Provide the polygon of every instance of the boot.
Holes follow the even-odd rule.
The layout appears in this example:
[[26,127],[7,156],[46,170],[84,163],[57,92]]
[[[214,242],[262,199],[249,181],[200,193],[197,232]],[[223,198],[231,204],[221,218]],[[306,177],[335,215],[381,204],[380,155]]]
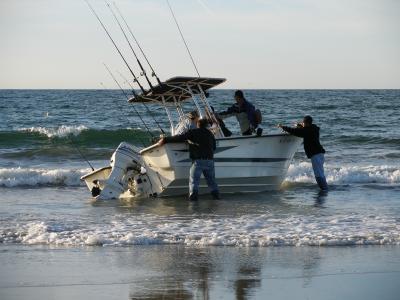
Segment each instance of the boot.
[[195,191],[193,193],[189,195],[189,201],[197,201],[198,199],[198,193],[199,192]]
[[219,191],[212,191],[211,194],[214,200],[220,200],[221,199],[220,196]]
[[328,190],[328,186],[325,178],[323,177],[316,177],[316,180],[318,185],[322,191],[326,191]]
[[263,129],[259,127],[257,128],[256,129],[256,135],[259,137],[262,135]]

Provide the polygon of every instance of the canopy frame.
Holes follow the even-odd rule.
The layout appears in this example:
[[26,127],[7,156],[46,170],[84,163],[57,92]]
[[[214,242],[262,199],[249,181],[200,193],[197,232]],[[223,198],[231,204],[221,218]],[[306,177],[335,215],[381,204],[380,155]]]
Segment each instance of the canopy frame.
[[216,117],[207,99],[206,91],[224,82],[227,79],[221,78],[197,77],[174,77],[156,86],[150,90],[139,95],[137,95],[129,99],[129,103],[140,103],[149,102],[159,104],[165,107],[171,130],[171,135],[174,135],[175,131],[175,127],[171,113],[168,108],[168,106],[174,106],[178,113],[179,119],[183,120],[185,116],[181,105],[183,101],[192,99],[198,113],[201,118],[205,117],[212,122],[213,125],[211,129],[216,137],[223,137],[223,134]]

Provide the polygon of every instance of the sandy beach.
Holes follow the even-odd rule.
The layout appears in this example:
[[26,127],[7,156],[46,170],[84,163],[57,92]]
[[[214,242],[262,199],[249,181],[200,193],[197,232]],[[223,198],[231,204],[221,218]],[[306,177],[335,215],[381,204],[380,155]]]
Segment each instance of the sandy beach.
[[336,299],[371,299],[393,300],[397,299],[400,291],[400,248],[396,246],[373,246],[328,248],[314,247],[243,248],[225,247],[207,247],[189,248],[182,246],[148,246],[111,248],[107,247],[91,247],[76,249],[61,247],[35,246],[11,246],[1,246],[0,258],[2,263],[2,271],[0,277],[0,299],[132,299]]

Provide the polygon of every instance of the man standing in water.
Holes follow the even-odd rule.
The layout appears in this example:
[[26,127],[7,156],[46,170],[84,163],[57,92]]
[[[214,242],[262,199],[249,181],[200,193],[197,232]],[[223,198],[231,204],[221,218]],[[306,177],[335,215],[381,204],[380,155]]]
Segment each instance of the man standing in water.
[[246,100],[242,91],[241,90],[237,90],[234,95],[236,103],[230,107],[225,111],[218,114],[222,119],[235,115],[239,123],[242,135],[251,135],[254,131],[257,136],[261,136],[263,129],[259,126],[261,123],[261,113],[253,104]]
[[302,123],[298,124],[296,128],[287,127],[280,124],[279,123],[278,127],[291,134],[298,137],[302,137],[304,140],[304,149],[307,157],[311,159],[313,169],[316,180],[321,190],[326,191],[328,190],[328,187],[324,173],[324,156],[325,150],[321,145],[319,139],[319,127],[313,124],[313,120],[311,116],[305,116]]
[[190,169],[189,188],[189,200],[194,201],[198,200],[199,186],[201,174],[203,174],[208,186],[211,190],[211,194],[214,199],[220,199],[218,186],[215,180],[215,171],[213,158],[216,147],[216,142],[213,134],[207,129],[208,123],[208,119],[200,119],[196,122],[198,128],[190,130],[182,134],[174,136],[162,138],[158,143],[160,146],[166,143],[189,142],[189,149],[190,157],[192,160],[192,164]]

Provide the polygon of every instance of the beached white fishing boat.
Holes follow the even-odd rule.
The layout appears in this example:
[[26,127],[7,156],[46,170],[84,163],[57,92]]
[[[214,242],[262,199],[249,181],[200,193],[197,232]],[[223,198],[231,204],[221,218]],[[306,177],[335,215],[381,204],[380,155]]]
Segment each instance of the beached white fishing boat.
[[[290,163],[302,139],[285,134],[279,134],[256,136],[238,136],[224,137],[206,97],[206,91],[226,80],[218,78],[184,77],[175,77],[155,87],[150,92],[136,96],[130,100],[133,104],[141,102],[153,102],[164,106],[171,125],[170,133],[173,135],[176,127],[170,111],[172,107],[176,109],[181,120],[185,118],[181,103],[185,101],[192,100],[200,115],[212,121],[214,125],[210,128],[217,140],[217,146],[215,157],[216,177],[221,193],[254,192],[279,189],[284,179]],[[188,151],[188,145],[183,143],[159,145],[155,144],[144,149],[122,142],[113,155],[109,166],[96,170],[82,177],[93,194],[99,199],[106,199],[130,197],[168,196],[183,195],[188,194],[188,180],[191,163]],[[201,182],[200,193],[208,193],[207,186],[205,182]]]
[[[221,193],[250,192],[255,192],[278,189],[284,179],[290,163],[302,139],[285,134],[254,136],[238,136],[224,137],[219,121],[211,108],[207,98],[208,90],[224,82],[224,78],[213,78],[201,77],[169,2],[167,1],[170,10],[195,69],[198,77],[174,77],[164,82],[160,80],[135,36],[115,3],[114,7],[120,17],[118,18],[111,6],[107,4],[111,12],[131,49],[143,76],[149,86],[148,91],[144,88],[92,6],[87,2],[88,6],[97,19],[133,77],[135,83],[141,89],[141,94],[137,94],[132,86],[133,97],[129,98],[107,66],[106,67],[111,76],[133,106],[137,103],[155,103],[164,107],[170,123],[170,134],[174,136],[177,123],[184,122],[186,116],[181,102],[192,100],[195,107],[200,117],[207,118],[212,125],[211,129],[217,141],[217,147],[215,155],[215,163],[216,177]],[[184,143],[159,146],[155,144],[144,149],[122,142],[111,157],[110,165],[87,174],[82,177],[94,197],[98,199],[111,199],[115,198],[184,195],[188,193],[188,180],[191,163],[188,151],[188,145]],[[157,86],[153,85],[138,57],[119,19],[122,20],[149,66],[153,77],[157,79]],[[205,182],[201,182],[199,194],[207,192]],[[170,108],[176,109],[179,120],[174,120]],[[138,116],[148,130],[140,114],[135,110]],[[146,111],[151,114],[150,110]]]

